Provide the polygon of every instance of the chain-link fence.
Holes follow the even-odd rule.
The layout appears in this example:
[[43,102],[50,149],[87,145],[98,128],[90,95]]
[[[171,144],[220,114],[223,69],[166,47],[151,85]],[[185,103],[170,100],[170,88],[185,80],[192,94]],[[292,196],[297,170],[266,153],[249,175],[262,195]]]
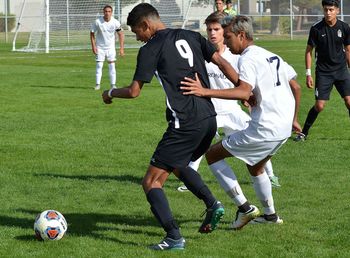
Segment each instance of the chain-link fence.
[[[231,0],[236,13],[252,17],[255,34],[261,37],[280,38],[288,38],[293,39],[300,36],[304,37],[307,36],[310,26],[323,17],[323,12],[321,4],[321,0]],[[19,40],[27,41],[30,30],[25,30],[28,25],[25,18],[20,21],[21,11],[25,0],[0,0],[0,43],[11,43],[15,34],[16,26],[21,26],[21,31],[18,35]],[[195,20],[201,23],[214,9],[215,0],[176,0],[177,5],[182,8],[184,1],[189,1],[192,6],[198,7],[195,13],[189,14],[189,20]],[[338,18],[350,24],[350,0],[339,0],[340,10]],[[127,0],[117,0],[115,5],[127,6]],[[35,3],[38,5],[45,0],[27,0],[27,2]],[[202,30],[206,27],[199,24],[192,28]],[[174,2],[174,0],[159,0],[165,7],[168,1]],[[34,18],[36,11],[33,9],[32,13],[33,17],[23,17],[29,19]],[[161,15],[168,15],[161,13]]]

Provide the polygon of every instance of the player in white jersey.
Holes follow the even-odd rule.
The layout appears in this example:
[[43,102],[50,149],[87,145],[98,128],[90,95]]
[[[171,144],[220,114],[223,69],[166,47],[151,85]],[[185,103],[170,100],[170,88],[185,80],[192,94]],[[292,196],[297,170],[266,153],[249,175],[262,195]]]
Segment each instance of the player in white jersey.
[[[213,173],[222,177],[226,182],[230,182],[231,192],[234,202],[238,208],[236,218],[232,224],[232,229],[240,229],[252,220],[261,223],[271,223],[280,224],[284,222],[276,213],[272,194],[271,183],[264,169],[266,163],[290,137],[293,127],[300,131],[300,126],[295,116],[296,104],[300,95],[294,93],[300,89],[292,89],[293,85],[289,83],[289,77],[288,67],[281,57],[253,44],[253,30],[251,21],[249,17],[239,15],[232,18],[223,20],[225,42],[232,53],[241,55],[238,65],[239,75],[235,83],[238,87],[220,90],[202,88],[198,79],[185,78],[182,82],[184,94],[193,94],[204,97],[213,97],[227,99],[250,100],[252,92],[256,101],[251,110],[251,120],[247,128],[230,135],[221,142],[211,146],[206,155],[209,166]],[[252,178],[254,190],[264,209],[264,214],[259,217],[260,211],[256,206],[250,204],[244,195],[236,177],[232,177],[232,170],[224,160],[224,158],[234,156],[245,162]]]
[[102,76],[103,65],[106,58],[108,63],[109,69],[109,74],[110,84],[111,88],[116,88],[116,71],[115,67],[116,55],[116,48],[115,43],[116,39],[115,34],[118,34],[120,48],[119,53],[120,56],[124,56],[124,34],[120,22],[113,17],[113,10],[110,5],[106,5],[103,9],[104,15],[95,20],[91,27],[90,36],[92,50],[95,55],[96,59],[96,81],[95,90],[99,90]]
[[[226,137],[233,133],[245,129],[248,125],[248,123],[251,119],[247,113],[243,111],[237,100],[230,100],[215,98],[211,98],[212,104],[213,102],[217,114],[216,119],[218,129],[221,129]],[[205,21],[207,28],[207,32],[208,40],[215,45],[217,50],[221,56],[227,60],[236,71],[238,71],[238,62],[240,55],[232,54],[224,43],[224,31],[219,21],[224,18],[228,14],[216,11],[208,16]],[[232,82],[225,77],[224,73],[219,68],[218,66],[210,62],[206,62],[206,66],[210,83],[210,87],[213,89],[220,89],[233,88],[234,86]],[[265,167],[265,171],[267,172],[273,187],[280,187],[278,177],[274,175],[273,168],[270,160],[268,161]],[[199,159],[189,164],[190,167],[197,171],[199,167],[202,157],[199,158]],[[182,185],[177,188],[181,193],[187,191],[186,186]]]

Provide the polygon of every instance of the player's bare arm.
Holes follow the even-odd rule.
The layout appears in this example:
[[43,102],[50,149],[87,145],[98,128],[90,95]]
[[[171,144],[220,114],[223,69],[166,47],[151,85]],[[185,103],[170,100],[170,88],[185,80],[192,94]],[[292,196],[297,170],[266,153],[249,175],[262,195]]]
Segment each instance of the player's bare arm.
[[232,83],[236,86],[238,85],[238,75],[237,73],[228,61],[221,56],[218,52],[215,52],[212,57],[211,61],[219,67],[219,68]]
[[300,133],[302,130],[298,120],[298,115],[300,102],[301,94],[301,88],[297,81],[294,79],[293,79],[289,81],[289,82],[293,95],[295,99],[295,111],[293,121],[293,131],[297,133]]
[[139,96],[144,83],[140,81],[136,81],[134,80],[129,86],[121,88],[106,90],[102,93],[102,98],[105,104],[111,104],[113,98],[135,98]]
[[97,54],[97,50],[95,36],[94,32],[90,32],[90,38],[92,50],[95,55]]
[[120,48],[119,51],[119,55],[123,57],[124,55],[124,40],[125,38],[124,33],[121,29],[121,31],[118,31],[117,33],[119,40],[119,44]]
[[313,79],[311,73],[312,55],[313,47],[309,45],[307,45],[305,53],[305,58],[306,76],[306,86],[311,89],[312,87],[313,89]]
[[243,100],[248,101],[251,95],[252,88],[249,84],[242,81],[240,82],[239,87],[218,90],[214,89],[203,88],[197,74],[196,75],[196,80],[186,77],[180,83],[184,86],[179,87],[184,91],[183,95],[194,95],[202,97],[211,97],[225,99]]

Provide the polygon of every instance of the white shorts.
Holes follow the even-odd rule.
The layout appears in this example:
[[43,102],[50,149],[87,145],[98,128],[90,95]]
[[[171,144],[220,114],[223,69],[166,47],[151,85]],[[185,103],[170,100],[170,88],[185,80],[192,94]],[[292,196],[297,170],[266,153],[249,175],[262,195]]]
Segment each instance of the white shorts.
[[248,165],[252,166],[264,159],[268,156],[273,156],[278,150],[287,140],[287,139],[276,141],[263,141],[255,142],[247,138],[244,131],[239,131],[229,136],[222,140],[222,144],[225,149],[235,157],[243,161]]
[[113,48],[106,50],[98,48],[97,50],[96,59],[97,62],[104,62],[106,58],[107,60],[107,61],[111,62],[116,61],[116,50],[117,49]]
[[238,131],[240,131],[248,127],[248,124],[251,119],[249,115],[241,109],[236,109],[238,110],[234,110],[234,115],[233,113],[223,114],[218,114],[216,117],[217,122],[217,126],[218,128],[222,128],[225,135],[226,136],[230,135]]

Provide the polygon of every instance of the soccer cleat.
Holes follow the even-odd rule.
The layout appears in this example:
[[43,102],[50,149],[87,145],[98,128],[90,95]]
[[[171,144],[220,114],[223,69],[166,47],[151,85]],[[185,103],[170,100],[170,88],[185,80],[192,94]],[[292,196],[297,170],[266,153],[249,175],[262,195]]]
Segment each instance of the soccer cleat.
[[239,230],[252,220],[259,216],[260,211],[259,210],[256,206],[252,205],[250,205],[251,209],[245,213],[241,212],[238,210],[237,209],[235,221],[232,223],[231,228],[235,230]]
[[306,140],[307,138],[307,136],[305,134],[301,133],[299,133],[293,140],[296,142],[302,142]]
[[180,186],[176,189],[181,192],[185,192],[189,191],[187,187],[184,185]]
[[214,230],[215,230],[218,224],[223,216],[225,212],[224,207],[220,201],[216,201],[211,207],[206,209],[202,216],[206,213],[206,216],[202,224],[199,229],[199,232],[202,233],[210,233]]
[[100,90],[100,85],[98,84],[93,88],[96,90]]
[[251,224],[283,224],[283,220],[276,214],[273,214],[269,215],[263,214],[250,221]]
[[279,184],[279,180],[277,176],[272,176],[270,177],[269,177],[271,184],[273,187],[281,187],[280,182]]
[[153,250],[163,251],[166,250],[183,250],[185,247],[185,239],[181,237],[181,238],[177,240],[171,239],[173,238],[165,237],[160,243],[155,245],[151,245],[149,248]]

